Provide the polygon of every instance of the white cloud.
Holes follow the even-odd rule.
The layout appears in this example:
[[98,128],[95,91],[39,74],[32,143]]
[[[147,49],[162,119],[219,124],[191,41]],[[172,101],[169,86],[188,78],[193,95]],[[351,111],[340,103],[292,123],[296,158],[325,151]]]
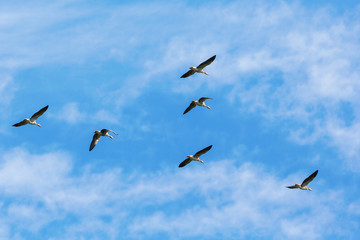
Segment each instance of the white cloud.
[[4,121],[7,120],[11,114],[10,113],[10,105],[14,96],[16,89],[14,81],[11,75],[3,73],[0,70],[0,110],[2,113],[0,117],[1,121],[0,126],[0,133],[6,133],[7,123]]
[[[240,105],[243,112],[256,112],[277,123],[284,121],[288,123],[284,129],[293,141],[303,144],[311,144],[318,141],[326,142],[329,146],[337,148],[341,155],[349,159],[354,171],[360,167],[353,168],[354,162],[360,155],[360,145],[354,137],[358,134],[356,123],[360,115],[359,109],[360,73],[358,67],[360,59],[356,53],[360,48],[358,18],[354,17],[358,13],[359,7],[340,15],[336,15],[327,7],[312,10],[298,4],[278,3],[274,5],[261,1],[251,6],[246,6],[242,3],[234,3],[218,8],[210,4],[205,8],[191,10],[188,17],[198,24],[196,29],[191,28],[185,35],[183,31],[170,38],[168,44],[162,50],[162,58],[151,61],[147,66],[162,66],[156,74],[163,74],[167,76],[179,69],[186,70],[187,64],[199,62],[214,53],[218,55],[217,59],[209,68],[210,76],[204,81],[204,76],[197,76],[196,81],[174,81],[173,91],[188,94],[206,86],[214,90],[231,86],[228,98],[233,104]],[[346,115],[339,116],[344,102],[350,106],[354,119],[349,125],[344,124],[350,117]],[[198,29],[202,29],[201,34],[197,35]]]
[[85,113],[80,111],[78,106],[79,104],[75,102],[71,102],[66,104],[65,104],[60,111],[60,112],[55,115],[51,115],[50,113],[50,116],[55,118],[59,120],[63,120],[71,124],[74,124],[82,122],[86,120],[86,115]]
[[[111,59],[122,63],[127,62],[128,71],[134,74],[122,78],[120,87],[111,88],[108,95],[100,94],[102,103],[114,103],[119,107],[129,104],[144,93],[151,83],[161,82],[165,90],[171,89],[175,92],[190,93],[205,85],[213,90],[230,85],[233,90],[229,93],[229,99],[242,103],[242,110],[258,111],[268,118],[277,121],[295,121],[287,130],[291,136],[296,136],[295,141],[310,143],[324,139],[337,148],[348,158],[354,158],[360,155],[360,144],[351,143],[352,135],[347,129],[356,126],[343,127],[342,120],[338,121],[334,117],[341,103],[348,102],[355,111],[355,121],[359,118],[358,106],[360,85],[358,68],[359,58],[357,54],[360,46],[358,39],[359,26],[357,17],[358,7],[341,16],[334,14],[330,8],[308,9],[299,4],[279,2],[275,4],[259,1],[251,5],[239,2],[221,4],[216,2],[198,6],[191,6],[175,2],[165,4],[139,3],[123,6],[84,6],[82,2],[70,1],[55,3],[40,1],[34,5],[4,4],[0,29],[7,34],[0,36],[0,62],[5,70],[20,69],[51,64],[80,64],[89,62],[95,58],[101,62]],[[178,78],[190,66],[198,63],[216,53],[218,59],[209,67],[210,77],[198,76],[195,81],[183,81]],[[83,119],[76,105],[72,105],[73,115]],[[65,117],[66,121],[73,123],[77,121],[76,117]],[[169,19],[169,24],[162,24],[162,18]],[[348,148],[340,142],[350,142]],[[148,18],[156,13],[157,18]],[[100,101],[96,95],[93,101]],[[301,135],[291,134],[300,131]]]
[[119,123],[118,117],[115,115],[106,110],[102,109],[98,111],[97,111],[95,115],[94,114],[93,119],[97,121],[106,122],[114,124]]
[[188,237],[204,237],[210,239],[236,238],[249,236],[261,238],[268,237],[280,239],[321,239],[334,233],[323,228],[324,226],[333,225],[336,220],[335,217],[341,209],[337,206],[341,193],[333,192],[321,193],[321,186],[317,185],[317,190],[311,193],[292,191],[284,187],[290,183],[289,179],[282,181],[251,164],[246,163],[236,168],[233,163],[228,161],[222,161],[217,163],[208,164],[204,169],[194,171],[188,170],[178,179],[186,190],[185,195],[194,195],[196,200],[189,200],[178,205],[176,213],[170,213],[161,210],[144,217],[138,217],[130,227],[131,232],[138,234],[153,235],[160,233],[166,233],[173,239],[182,239]]
[[[351,227],[347,224],[354,221],[352,213],[347,209],[354,209],[359,203],[345,204],[342,191],[326,189],[327,184],[317,178],[312,184],[313,192],[288,190],[285,186],[293,183],[293,179],[303,179],[303,173],[290,176],[282,180],[265,171],[260,165],[245,163],[239,165],[232,161],[226,160],[198,165],[194,163],[183,169],[168,170],[164,169],[154,174],[134,173],[126,176],[120,169],[114,168],[104,172],[96,172],[89,166],[77,176],[73,176],[72,158],[68,154],[60,152],[43,154],[32,154],[23,149],[17,148],[2,154],[0,170],[0,190],[3,202],[12,203],[0,206],[5,212],[0,229],[15,229],[18,233],[30,231],[41,239],[40,235],[47,225],[55,221],[58,227],[65,230],[59,235],[50,235],[55,239],[77,239],[88,235],[100,238],[116,239],[120,236],[132,238],[144,237],[151,239],[161,233],[173,239],[180,239],[186,237],[226,238],[243,237],[255,232],[259,237],[270,236],[280,239],[302,239],[305,235],[307,239],[325,239],[329,236],[341,236],[340,229],[348,230],[344,237],[351,237]],[[308,231],[299,231],[294,225],[302,227]],[[333,226],[330,231],[329,225]]]

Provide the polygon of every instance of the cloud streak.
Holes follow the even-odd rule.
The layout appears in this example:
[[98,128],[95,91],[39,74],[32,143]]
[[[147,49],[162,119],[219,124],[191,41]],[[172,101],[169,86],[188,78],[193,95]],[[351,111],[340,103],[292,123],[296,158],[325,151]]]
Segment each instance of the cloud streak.
[[[131,238],[145,237],[152,240],[160,233],[174,239],[204,236],[212,239],[218,238],[235,238],[247,236],[253,232],[257,232],[257,237],[272,236],[282,239],[300,239],[305,236],[309,239],[326,239],[326,236],[342,236],[340,230],[344,226],[337,216],[353,223],[353,213],[344,214],[344,197],[342,192],[337,190],[320,190],[327,185],[318,178],[312,184],[314,192],[292,191],[283,187],[295,179],[299,179],[301,175],[294,175],[282,180],[265,171],[261,166],[249,163],[237,164],[233,161],[225,160],[180,170],[164,170],[151,174],[124,174],[120,168],[116,168],[102,172],[95,172],[89,164],[79,176],[73,176],[73,159],[69,154],[60,152],[40,154],[32,154],[23,149],[18,148],[2,154],[0,170],[0,190],[4,198],[5,221],[1,224],[3,229],[11,229],[16,232],[31,232],[39,238],[48,225],[54,221],[65,231],[63,236],[49,236],[58,239],[63,237],[78,238],[87,234],[115,239],[121,235]],[[353,208],[359,204],[354,203],[348,208]],[[328,225],[337,226],[330,230]],[[351,226],[347,226],[347,230],[351,231]],[[299,228],[308,230],[299,232]],[[75,222],[69,219],[77,219]]]

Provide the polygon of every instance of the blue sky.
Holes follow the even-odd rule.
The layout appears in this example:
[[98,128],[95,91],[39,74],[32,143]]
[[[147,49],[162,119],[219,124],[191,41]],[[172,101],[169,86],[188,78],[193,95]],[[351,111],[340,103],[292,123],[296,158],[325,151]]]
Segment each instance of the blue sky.
[[[360,205],[358,184],[360,180],[360,83],[359,61],[360,7],[356,1],[318,1],[311,3],[299,1],[109,1],[38,1],[2,1],[0,5],[0,133],[0,239],[299,239],[357,239],[360,233]],[[191,66],[198,64],[215,54],[218,58],[206,69],[210,75],[195,75],[186,79],[179,78]],[[11,125],[31,115],[47,104],[50,109],[37,121],[44,127],[28,126],[14,129]],[[195,162],[179,170],[178,164],[191,154],[211,144],[214,148],[202,157],[206,164]],[[103,138],[92,152],[88,151],[94,130],[111,129],[120,134],[113,139]],[[311,184],[312,192],[289,190],[285,186],[300,182],[318,168],[319,174]],[[181,115],[191,101],[201,97],[212,97],[206,102],[213,109],[197,108],[185,115]]]

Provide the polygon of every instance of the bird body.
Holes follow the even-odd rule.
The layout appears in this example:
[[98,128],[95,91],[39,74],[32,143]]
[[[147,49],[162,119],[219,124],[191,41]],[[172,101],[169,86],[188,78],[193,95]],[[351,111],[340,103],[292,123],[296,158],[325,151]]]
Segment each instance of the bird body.
[[196,154],[192,155],[187,155],[187,159],[186,159],[178,165],[180,166],[178,167],[183,167],[190,163],[192,161],[198,161],[202,163],[204,163],[199,157],[209,151],[212,147],[212,145],[209,146],[197,152]]
[[195,107],[198,106],[203,107],[207,107],[205,108],[212,109],[207,105],[205,104],[205,100],[209,99],[213,99],[211,98],[204,97],[200,98],[200,99],[196,101],[197,100],[193,100],[186,110],[185,110],[183,114],[185,114],[191,110]]
[[100,139],[101,136],[106,136],[112,138],[110,139],[114,139],[113,136],[112,136],[107,132],[111,132],[115,134],[115,135],[119,135],[118,134],[111,130],[107,129],[103,129],[100,131],[96,130],[95,132],[94,130],[94,133],[92,141],[90,145],[89,151],[91,151],[96,145]]
[[181,76],[181,78],[186,78],[194,74],[195,73],[203,73],[207,75],[210,75],[202,69],[206,68],[205,67],[209,65],[215,60],[216,56],[216,55],[213,56],[200,64],[199,66],[195,67],[192,66],[188,68],[191,69]]
[[36,121],[38,118],[39,117],[48,109],[48,105],[44,107],[34,114],[33,115],[30,119],[26,118],[24,119],[20,122],[13,125],[15,127],[23,126],[24,125],[28,124],[32,125],[36,125],[40,127],[42,126],[38,123]]
[[312,189],[306,186],[316,177],[316,176],[318,172],[318,170],[317,170],[313,173],[300,184],[297,183],[292,186],[287,186],[287,188],[294,189],[298,188],[299,189],[304,190],[308,190],[312,191]]

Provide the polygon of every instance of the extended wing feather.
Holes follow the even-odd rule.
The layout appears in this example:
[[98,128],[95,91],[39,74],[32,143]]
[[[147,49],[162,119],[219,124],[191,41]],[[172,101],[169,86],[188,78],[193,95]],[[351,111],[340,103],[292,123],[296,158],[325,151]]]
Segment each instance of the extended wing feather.
[[212,147],[212,145],[209,146],[197,152],[194,156],[196,158],[197,158],[209,151]]
[[30,119],[32,121],[34,121],[39,117],[48,109],[48,105],[44,107],[34,114],[32,116]]
[[197,67],[200,71],[201,70],[212,63],[215,59],[216,57],[216,55],[213,56],[202,63]]
[[89,151],[90,151],[95,147],[98,142],[100,138],[100,135],[98,134],[94,134],[93,137],[92,141],[90,145]]
[[182,162],[179,164],[179,168],[182,167],[186,166],[188,164],[192,161],[190,158],[185,159],[183,162]]
[[318,170],[317,170],[313,173],[307,178],[302,182],[301,186],[304,187],[308,185],[316,176],[318,172]]
[[194,74],[195,72],[195,71],[191,69],[192,70],[187,71],[186,73],[181,76],[181,78],[186,78]]
[[196,107],[196,104],[192,102],[186,109],[183,114],[185,114],[191,110],[195,107]]
[[199,103],[203,103],[204,101],[208,99],[213,99],[211,98],[203,97],[198,100]]
[[13,125],[15,127],[17,127],[22,126],[27,124],[27,121],[25,120],[22,121]]

